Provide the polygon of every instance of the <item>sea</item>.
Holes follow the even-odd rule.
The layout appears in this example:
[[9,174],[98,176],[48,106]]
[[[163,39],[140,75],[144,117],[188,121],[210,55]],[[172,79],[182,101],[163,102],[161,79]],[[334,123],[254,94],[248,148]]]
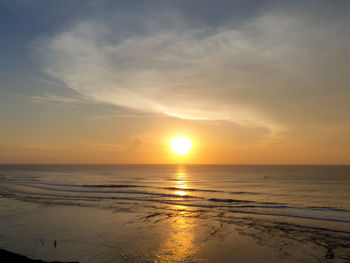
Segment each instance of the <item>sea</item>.
[[33,258],[50,261],[109,262],[350,262],[350,166],[312,165],[0,165],[0,248]]

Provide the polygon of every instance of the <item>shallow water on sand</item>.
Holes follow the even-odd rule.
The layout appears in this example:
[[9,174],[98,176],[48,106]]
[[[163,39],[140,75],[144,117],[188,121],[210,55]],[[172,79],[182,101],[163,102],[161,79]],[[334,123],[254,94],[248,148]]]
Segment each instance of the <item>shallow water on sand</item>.
[[[263,262],[341,262],[350,262],[350,166],[273,166],[173,165],[39,165],[4,166],[0,167],[0,247],[32,257],[48,260],[78,260],[82,262]],[[57,247],[52,245],[57,239]]]

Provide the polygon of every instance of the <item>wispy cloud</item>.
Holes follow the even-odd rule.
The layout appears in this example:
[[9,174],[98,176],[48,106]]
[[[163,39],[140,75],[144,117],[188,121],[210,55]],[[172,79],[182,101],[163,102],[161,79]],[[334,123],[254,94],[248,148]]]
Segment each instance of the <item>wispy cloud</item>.
[[33,102],[38,103],[48,103],[67,104],[73,104],[82,103],[82,101],[81,99],[77,97],[78,98],[64,96],[60,96],[50,93],[46,93],[40,96],[31,96],[30,98]]
[[[343,106],[347,104],[343,96],[349,96],[349,89],[345,87],[349,81],[349,75],[339,74],[349,67],[350,37],[345,33],[350,25],[348,17],[340,17],[330,20],[326,17],[306,16],[296,11],[283,12],[276,8],[262,13],[239,24],[231,23],[218,27],[176,28],[167,29],[157,25],[157,30],[152,30],[147,34],[136,34],[120,39],[117,31],[106,23],[89,20],[80,22],[69,29],[52,37],[35,40],[36,53],[41,61],[43,71],[53,78],[61,82],[84,98],[96,102],[107,103],[142,111],[160,113],[185,119],[202,120],[226,120],[247,126],[263,126],[275,131],[283,129],[287,124],[299,124],[305,122],[317,122],[325,120],[342,120],[344,116]],[[72,102],[78,99],[61,98],[51,94],[45,98],[53,101]]]

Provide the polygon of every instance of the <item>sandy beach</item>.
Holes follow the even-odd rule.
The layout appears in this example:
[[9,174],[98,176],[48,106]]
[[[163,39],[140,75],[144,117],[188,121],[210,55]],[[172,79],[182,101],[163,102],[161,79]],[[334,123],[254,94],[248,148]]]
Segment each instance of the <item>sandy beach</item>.
[[[170,207],[161,211],[149,213],[145,210],[136,212],[116,210],[112,211],[98,208],[24,204],[26,208],[1,225],[0,230],[1,234],[0,245],[9,250],[34,259],[41,259],[48,262],[57,261],[102,262],[249,262],[340,262],[349,262],[350,234],[343,231],[331,231],[315,225],[311,227],[309,222],[302,220],[293,220],[293,223],[277,218],[265,216],[256,217],[231,215],[226,215],[203,210],[198,211],[185,209],[181,207]],[[15,201],[1,200],[1,217],[4,218],[4,206],[15,206],[24,208],[22,203]],[[53,236],[57,241],[57,247],[53,248]]]

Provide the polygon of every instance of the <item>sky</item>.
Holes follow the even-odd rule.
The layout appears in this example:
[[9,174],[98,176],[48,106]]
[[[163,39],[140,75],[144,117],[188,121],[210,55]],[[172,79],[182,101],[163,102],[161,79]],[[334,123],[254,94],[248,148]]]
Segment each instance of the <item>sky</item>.
[[[141,163],[256,164],[350,164],[350,1],[243,1],[186,0],[92,1],[0,0],[0,163]],[[186,136],[192,140],[193,148],[189,156],[179,157],[170,152],[169,141],[175,136]]]

